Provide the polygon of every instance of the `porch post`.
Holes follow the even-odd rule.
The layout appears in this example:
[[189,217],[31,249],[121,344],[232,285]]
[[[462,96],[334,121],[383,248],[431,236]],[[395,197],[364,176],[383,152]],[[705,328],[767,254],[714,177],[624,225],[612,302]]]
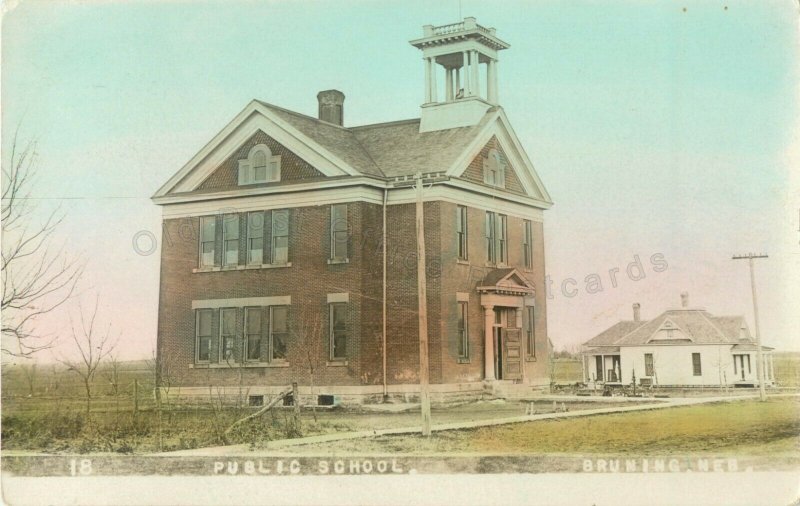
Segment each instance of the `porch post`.
[[494,313],[494,309],[493,305],[484,305],[485,332],[485,380],[495,380],[494,359],[494,344],[493,335]]
[[586,359],[586,355],[582,350],[581,354],[582,360],[582,371],[583,383],[587,385],[587,372]]
[[775,382],[774,369],[774,357],[771,352],[768,356],[769,357],[769,361],[770,369],[769,367],[770,374],[770,378],[772,382]]

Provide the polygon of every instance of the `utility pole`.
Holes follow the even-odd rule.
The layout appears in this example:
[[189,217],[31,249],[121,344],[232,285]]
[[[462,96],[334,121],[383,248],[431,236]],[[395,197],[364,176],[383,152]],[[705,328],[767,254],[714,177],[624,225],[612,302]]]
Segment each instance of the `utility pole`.
[[419,321],[419,356],[420,370],[419,374],[422,423],[422,436],[431,436],[431,413],[429,389],[429,361],[427,315],[426,280],[426,265],[424,235],[423,182],[421,172],[416,175],[417,184],[416,189],[416,226],[417,260],[418,307]]
[[749,253],[745,255],[734,255],[731,259],[736,260],[748,259],[749,263],[750,275],[754,315],[755,329],[757,348],[757,372],[760,394],[760,399],[762,402],[766,400],[766,395],[764,377],[764,365],[762,353],[761,337],[755,284],[754,269],[754,259],[768,258],[767,254],[757,254]]

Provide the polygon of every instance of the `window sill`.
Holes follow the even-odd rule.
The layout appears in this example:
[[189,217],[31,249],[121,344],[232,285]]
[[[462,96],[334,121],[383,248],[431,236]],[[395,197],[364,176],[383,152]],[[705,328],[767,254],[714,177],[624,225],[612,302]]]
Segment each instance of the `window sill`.
[[536,362],[537,360],[537,359],[534,355],[533,357],[529,356],[525,358],[525,362]]
[[326,366],[331,367],[345,367],[349,365],[349,362],[346,360],[334,360],[332,361],[328,361],[326,362]]
[[340,264],[347,264],[351,261],[348,257],[347,259],[328,259],[327,262],[329,265]]
[[471,359],[469,358],[458,358],[458,364],[469,364],[471,363]]
[[221,267],[201,268],[195,268],[191,271],[194,273],[221,272],[234,271],[246,270],[263,269],[284,268],[293,266],[291,262],[288,262],[283,264],[265,264],[243,265]]
[[250,368],[283,368],[291,366],[288,361],[276,361],[274,362],[251,362],[242,364],[238,363],[201,363],[189,364],[189,369],[227,369]]
[[457,259],[456,262],[457,264],[466,265],[470,265],[470,262],[466,259]]

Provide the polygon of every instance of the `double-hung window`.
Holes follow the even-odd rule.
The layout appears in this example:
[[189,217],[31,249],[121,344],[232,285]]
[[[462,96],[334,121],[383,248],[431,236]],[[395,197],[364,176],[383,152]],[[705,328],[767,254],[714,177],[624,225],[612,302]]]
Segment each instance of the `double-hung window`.
[[213,267],[215,264],[216,227],[216,216],[205,216],[200,218],[200,268]]
[[250,307],[245,309],[245,320],[246,338],[245,342],[246,350],[246,360],[251,361],[259,361],[261,357],[262,316],[262,308],[258,307]]
[[336,204],[331,206],[330,219],[330,237],[331,251],[330,260],[337,262],[345,262],[348,258],[348,232],[347,209],[347,204]]
[[524,228],[523,235],[523,245],[524,267],[531,270],[533,263],[533,257],[532,252],[533,246],[532,223],[530,220],[524,220],[523,224]]
[[330,360],[343,360],[347,358],[347,340],[348,336],[346,319],[347,315],[347,303],[331,303],[329,310],[329,338]]
[[486,231],[487,253],[488,262],[493,263],[497,262],[496,243],[496,216],[494,212],[488,211],[486,213],[486,225],[485,229]]
[[236,330],[236,324],[237,308],[224,308],[220,310],[220,362],[232,361],[236,362],[235,352]]
[[645,371],[645,377],[654,377],[654,362],[652,353],[644,353]]
[[507,215],[498,215],[497,223],[498,227],[497,234],[498,243],[497,254],[497,263],[508,263],[508,252],[507,229]]
[[239,214],[228,214],[223,216],[223,265],[228,266],[237,265],[239,258]]
[[701,359],[700,353],[692,353],[692,357],[693,373],[694,376],[702,376]]
[[468,324],[468,303],[461,300],[458,304],[458,321],[457,325],[458,339],[458,355],[460,359],[465,359],[469,358],[469,347]]
[[289,210],[276,210],[272,212],[272,231],[271,262],[278,265],[287,264],[288,262],[289,236]]
[[490,185],[503,188],[505,185],[505,180],[506,162],[504,157],[496,150],[492,149],[484,160],[484,182]]
[[458,244],[457,245],[457,249],[458,259],[463,260],[467,260],[467,243],[468,239],[467,230],[467,208],[464,206],[457,206],[456,211],[456,231]]
[[527,356],[530,358],[536,358],[535,333],[535,306],[525,306],[525,320],[526,346]]
[[270,306],[270,338],[271,360],[282,360],[286,359],[288,334],[288,307],[284,306]]
[[264,211],[248,212],[247,219],[247,263],[251,265],[258,265],[263,263],[264,239]]
[[212,326],[213,310],[209,309],[196,310],[196,362],[209,362],[210,358],[210,352],[212,333]]

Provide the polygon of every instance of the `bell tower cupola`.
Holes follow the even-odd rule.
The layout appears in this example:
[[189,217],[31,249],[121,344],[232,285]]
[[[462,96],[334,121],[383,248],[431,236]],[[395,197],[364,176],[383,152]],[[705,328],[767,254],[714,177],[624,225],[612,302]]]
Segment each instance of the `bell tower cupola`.
[[425,100],[422,106],[420,132],[431,131],[476,125],[489,108],[498,105],[498,87],[497,80],[498,52],[511,46],[497,37],[494,28],[486,28],[478,24],[475,17],[467,17],[461,22],[440,26],[424,25],[422,38],[409,41],[412,45],[422,51],[425,74]]

